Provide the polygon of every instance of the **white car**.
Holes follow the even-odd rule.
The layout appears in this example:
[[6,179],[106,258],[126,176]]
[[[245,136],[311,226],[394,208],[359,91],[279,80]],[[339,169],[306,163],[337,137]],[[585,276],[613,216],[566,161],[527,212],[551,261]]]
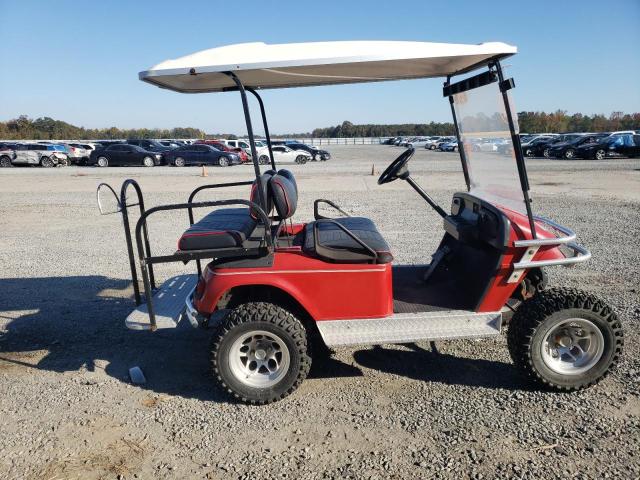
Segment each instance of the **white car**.
[[407,143],[407,147],[412,148],[424,148],[432,139],[437,137],[418,137],[418,138]]
[[437,136],[432,136],[427,140],[425,141],[424,146],[425,149],[433,150],[437,149],[439,142],[443,141],[444,139],[449,137]]
[[65,153],[58,150],[54,150],[52,146],[48,145],[34,143],[18,144],[15,149],[16,157],[13,161],[13,165],[39,165],[46,168],[61,165],[67,165],[69,161],[68,157]]
[[[278,145],[272,147],[275,162],[293,162],[303,164],[312,159],[312,155],[305,151],[301,150],[293,150],[285,145]],[[270,161],[268,151],[265,153],[259,155],[259,164],[268,164]]]

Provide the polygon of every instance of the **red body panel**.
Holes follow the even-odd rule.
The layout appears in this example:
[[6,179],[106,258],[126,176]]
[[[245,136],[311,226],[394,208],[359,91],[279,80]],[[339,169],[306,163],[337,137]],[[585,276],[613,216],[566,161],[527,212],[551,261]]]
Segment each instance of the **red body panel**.
[[[278,288],[289,294],[317,321],[343,319],[376,318],[392,316],[393,310],[392,264],[341,264],[329,263],[305,254],[299,246],[277,248],[272,266],[249,268],[212,268],[208,266],[203,274],[203,283],[199,284],[194,301],[194,306],[200,313],[208,315],[213,312],[222,296],[234,287],[253,285],[262,285]],[[526,248],[510,246],[506,249],[497,273],[490,284],[477,311],[482,312],[500,311],[519,284],[507,282],[514,264],[520,260]],[[527,216],[510,210],[501,209],[510,221],[510,245],[517,240],[532,239]],[[557,259],[565,257],[556,246],[540,247],[533,260]],[[536,229],[538,238],[554,238],[554,234],[544,229],[543,225],[538,223]],[[304,224],[295,224],[284,228],[290,234],[296,234],[304,228]]]
[[[477,311],[482,312],[490,312],[500,310],[520,284],[507,282],[513,270],[513,264],[519,261],[527,247],[517,247],[510,246],[504,253],[499,270],[492,283],[488,288],[487,292]],[[501,211],[510,219],[510,237],[509,244],[513,245],[513,241],[533,239],[530,230],[528,216],[501,207]],[[564,258],[562,252],[556,246],[546,246],[539,249],[532,260],[547,260]],[[542,223],[536,222],[536,232],[538,238],[555,238],[554,234],[544,229]]]
[[304,254],[299,247],[291,247],[276,250],[272,267],[240,268],[207,268],[204,273],[205,287],[200,298],[196,295],[194,306],[200,313],[209,314],[213,312],[221,296],[233,287],[248,285],[264,285],[278,288],[286,292],[299,302],[316,321],[342,319],[386,317],[393,313],[392,285],[392,273],[391,264],[378,265],[370,264],[338,264],[328,263]]

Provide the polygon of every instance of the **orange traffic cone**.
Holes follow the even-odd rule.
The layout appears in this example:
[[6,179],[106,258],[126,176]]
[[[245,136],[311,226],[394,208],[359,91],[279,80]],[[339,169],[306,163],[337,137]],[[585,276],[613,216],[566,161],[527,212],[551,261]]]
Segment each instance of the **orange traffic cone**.
[[203,165],[202,164],[202,168],[201,175],[203,177],[208,177],[208,173],[205,166]]

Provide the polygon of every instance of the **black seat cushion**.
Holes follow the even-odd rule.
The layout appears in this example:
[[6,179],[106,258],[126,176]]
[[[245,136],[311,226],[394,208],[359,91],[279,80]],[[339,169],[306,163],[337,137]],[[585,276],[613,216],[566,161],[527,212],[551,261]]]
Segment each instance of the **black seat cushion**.
[[[250,194],[250,201],[259,205],[260,205],[259,187],[262,189],[263,197],[266,202],[266,207],[265,212],[268,217],[273,209],[273,200],[270,194],[269,183],[270,178],[275,175],[275,171],[271,170],[270,169],[253,182]],[[252,216],[257,219],[258,215],[252,207],[251,214]]]
[[227,209],[218,209],[207,215],[193,225],[183,234],[178,243],[178,249],[183,250],[192,250],[226,248],[242,246],[243,242],[249,238],[256,227],[257,221],[250,213],[248,208],[229,208]]
[[[304,251],[328,261],[340,263],[366,263],[372,261],[371,256],[365,249],[338,226],[332,223],[324,221],[315,221],[307,224],[305,228],[305,236],[303,246]],[[390,263],[393,259],[389,246],[377,229],[372,220],[362,217],[344,217],[333,219],[353,233],[360,240],[377,253],[377,263]],[[319,237],[319,250],[315,249],[315,228],[316,224]]]

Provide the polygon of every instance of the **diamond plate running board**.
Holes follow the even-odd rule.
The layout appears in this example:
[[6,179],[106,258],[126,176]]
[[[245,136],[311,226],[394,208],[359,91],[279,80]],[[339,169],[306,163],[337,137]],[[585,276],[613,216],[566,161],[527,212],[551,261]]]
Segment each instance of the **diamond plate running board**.
[[[193,274],[175,276],[165,281],[161,287],[157,290],[152,299],[156,320],[156,325],[158,329],[169,328],[175,328],[181,319],[185,308],[185,301],[187,297],[193,290],[197,282],[197,275]],[[136,307],[128,316],[125,321],[127,328],[134,330],[150,330],[151,326],[146,303]]]
[[376,345],[388,343],[403,343],[428,340],[467,338],[478,338],[499,335],[503,318],[501,312],[480,313],[454,310],[448,311],[412,313],[399,313],[389,317],[373,319],[358,319],[319,321],[316,324],[327,346],[360,345]]

